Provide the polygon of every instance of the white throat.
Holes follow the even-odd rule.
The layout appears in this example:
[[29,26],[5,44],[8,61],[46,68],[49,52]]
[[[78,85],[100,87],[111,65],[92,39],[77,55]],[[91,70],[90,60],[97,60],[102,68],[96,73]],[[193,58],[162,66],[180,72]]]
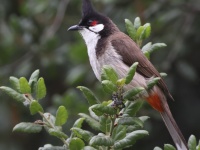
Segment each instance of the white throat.
[[94,32],[90,31],[91,29],[89,30],[85,28],[79,31],[83,38],[86,44],[89,58],[90,62],[91,65],[94,72],[97,78],[99,75],[99,68],[100,68],[99,64],[97,60],[96,51],[96,46],[98,42],[99,39],[101,38],[100,35]]
[[91,47],[95,48],[97,43],[100,38],[100,35],[96,33],[91,31],[88,29],[85,28],[79,31],[79,32],[82,36],[87,46],[87,48]]

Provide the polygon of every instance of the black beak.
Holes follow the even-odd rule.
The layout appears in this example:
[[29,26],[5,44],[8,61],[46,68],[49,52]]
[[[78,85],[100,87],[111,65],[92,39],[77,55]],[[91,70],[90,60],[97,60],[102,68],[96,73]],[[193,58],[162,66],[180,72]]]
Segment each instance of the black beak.
[[72,25],[69,29],[68,27],[68,31],[76,31],[84,29],[83,28],[83,26],[75,25],[73,27]]

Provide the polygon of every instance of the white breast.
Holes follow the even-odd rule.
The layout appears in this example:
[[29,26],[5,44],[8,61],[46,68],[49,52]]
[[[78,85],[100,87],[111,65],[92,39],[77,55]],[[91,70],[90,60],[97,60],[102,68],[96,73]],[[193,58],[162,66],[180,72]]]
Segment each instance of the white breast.
[[88,30],[89,29],[82,29],[84,30],[80,30],[80,34],[81,34],[87,46],[88,54],[91,66],[98,80],[100,80],[100,77],[101,67],[97,59],[96,52],[95,48],[96,48],[97,43],[100,38],[101,37],[97,34]]

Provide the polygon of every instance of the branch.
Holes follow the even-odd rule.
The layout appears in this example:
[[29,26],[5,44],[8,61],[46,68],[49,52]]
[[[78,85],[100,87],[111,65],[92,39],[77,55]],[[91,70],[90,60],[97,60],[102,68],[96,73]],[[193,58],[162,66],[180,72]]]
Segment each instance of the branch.
[[58,6],[57,13],[55,18],[53,24],[46,29],[42,37],[43,40],[42,41],[50,38],[55,35],[55,34],[60,27],[64,17],[65,12],[67,8],[69,1],[70,0],[61,0]]

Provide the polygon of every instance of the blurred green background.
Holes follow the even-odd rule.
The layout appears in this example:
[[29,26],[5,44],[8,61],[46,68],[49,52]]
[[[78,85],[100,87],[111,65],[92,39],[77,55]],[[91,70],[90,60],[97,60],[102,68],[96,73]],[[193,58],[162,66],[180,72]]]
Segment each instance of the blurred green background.
[[[48,111],[54,114],[59,105],[65,105],[69,112],[70,116],[64,130],[68,133],[73,123],[78,117],[78,112],[83,112],[87,113],[87,103],[80,91],[75,88],[79,85],[87,86],[93,90],[101,100],[108,100],[109,96],[102,92],[101,86],[95,77],[90,67],[85,45],[79,34],[74,32],[67,32],[68,27],[79,22],[81,15],[81,0],[40,0],[0,0],[0,86],[4,85],[9,86],[9,77],[14,76],[19,77],[23,76],[28,78],[34,70],[40,69],[40,75],[45,79],[48,95],[42,102],[47,112]],[[151,60],[160,72],[166,72],[168,75],[165,80],[175,100],[174,102],[169,101],[169,105],[176,120],[186,139],[193,133],[199,140],[200,136],[200,82],[199,78],[200,74],[200,0],[98,0],[92,0],[97,9],[111,18],[124,33],[125,31],[124,19],[127,18],[133,21],[135,17],[140,16],[143,23],[150,22],[152,26],[152,35],[147,42],[163,42],[168,45],[166,48],[156,52],[152,55]],[[0,91],[0,150],[35,150],[46,143],[50,143],[54,145],[62,145],[60,141],[50,136],[44,131],[39,134],[30,134],[12,133],[12,129],[17,123],[22,122],[34,121],[41,118],[38,116],[30,116],[28,109],[16,102]],[[139,113],[152,117],[146,123],[145,128],[149,131],[150,135],[137,143],[134,147],[135,149],[148,150],[152,149],[156,146],[163,146],[164,143],[173,143],[168,132],[161,119],[158,113],[146,104]],[[85,123],[84,128],[89,128]]]

